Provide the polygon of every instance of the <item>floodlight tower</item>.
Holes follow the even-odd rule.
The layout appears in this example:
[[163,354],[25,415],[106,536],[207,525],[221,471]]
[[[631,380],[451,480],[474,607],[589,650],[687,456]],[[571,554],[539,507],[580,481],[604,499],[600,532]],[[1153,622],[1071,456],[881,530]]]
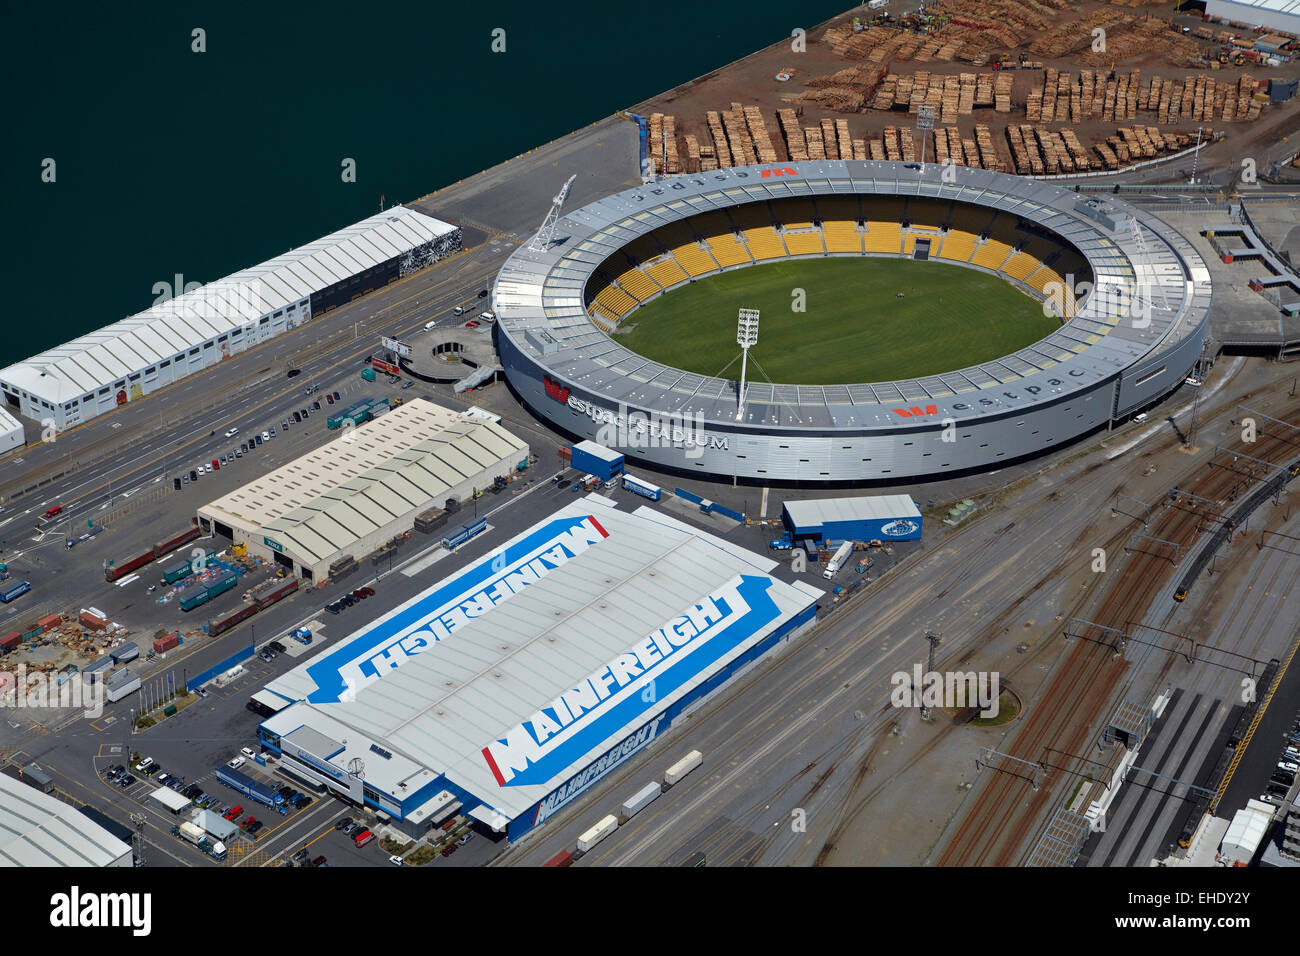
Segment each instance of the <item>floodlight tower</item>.
[[737,343],[742,347],[742,371],[738,395],[738,409],[735,420],[740,421],[743,417],[747,386],[746,379],[748,350],[757,344],[760,313],[758,309],[740,309],[738,319]]
[[924,105],[919,107],[916,124],[916,129],[921,132],[922,142],[921,169],[923,173],[925,166],[926,144],[927,134],[934,129],[935,111],[934,106]]
[[545,251],[553,239],[555,230],[560,214],[561,209],[566,201],[572,185],[576,179],[576,174],[569,177],[553,200],[551,207],[541,226],[528,245],[529,250],[539,252]]

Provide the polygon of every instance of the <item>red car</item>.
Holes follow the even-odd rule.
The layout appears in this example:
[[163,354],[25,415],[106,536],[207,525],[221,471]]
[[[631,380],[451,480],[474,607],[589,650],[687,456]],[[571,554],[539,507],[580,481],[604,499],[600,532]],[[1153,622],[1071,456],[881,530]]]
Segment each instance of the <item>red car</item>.
[[220,465],[218,459],[213,459],[211,463],[211,467],[214,471],[220,469]]
[[372,587],[367,586],[360,589],[365,596],[374,596],[376,592]]
[[42,519],[48,519],[60,514],[63,510],[61,506],[55,505],[42,514]]
[[334,399],[332,394],[327,393],[326,399],[328,404],[334,404]]
[[249,828],[253,823],[257,822],[255,818],[251,815],[248,815],[240,825],[245,830]]
[[355,589],[352,593],[353,597],[357,598],[358,600],[362,600],[369,596],[365,591],[369,589],[362,589],[358,588],[360,589]]
[[232,821],[243,813],[242,805],[241,805],[230,808],[224,815],[227,820]]
[[470,321],[465,323],[465,327],[470,328],[477,328],[479,324],[477,321]]

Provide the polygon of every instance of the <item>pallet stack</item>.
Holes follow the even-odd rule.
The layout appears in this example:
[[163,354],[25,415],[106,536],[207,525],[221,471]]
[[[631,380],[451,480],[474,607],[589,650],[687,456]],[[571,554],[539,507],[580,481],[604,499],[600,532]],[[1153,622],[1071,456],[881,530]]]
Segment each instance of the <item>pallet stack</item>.
[[1060,131],[1061,137],[1077,169],[1086,171],[1092,166],[1086,150],[1083,146],[1074,130],[1066,127]]
[[663,125],[663,142],[662,147],[664,155],[664,165],[666,173],[670,175],[680,174],[682,170],[677,148],[675,119],[675,115],[665,115]]
[[804,132],[809,160],[825,160],[827,156],[820,127],[806,127]]
[[757,158],[752,141],[747,131],[743,112],[740,104],[732,102],[732,110],[722,111],[722,120],[734,162],[738,165],[757,165]]
[[997,152],[989,125],[979,124],[975,128],[975,140],[979,153],[980,165],[985,169],[1002,172],[1006,170],[1006,165],[1002,160]]
[[793,109],[783,108],[778,111],[778,117],[789,157],[793,161],[806,161],[809,157],[806,140],[802,129],[798,123],[797,117]]
[[840,159],[839,145],[833,120],[823,119],[820,122],[820,130],[827,159],[835,160]]
[[994,106],[995,112],[1010,113],[1012,108],[1011,99],[1013,77],[1006,73],[1000,73],[995,77]]
[[734,165],[731,153],[718,111],[707,111],[706,118],[715,151],[718,168],[727,169]]
[[743,111],[747,126],[754,145],[759,162],[765,164],[772,164],[777,162],[777,154],[773,145],[760,110],[757,106],[746,106]]
[[840,159],[849,159],[854,158],[853,147],[853,141],[851,137],[846,119],[841,118],[834,121],[834,126],[837,142],[838,152]]

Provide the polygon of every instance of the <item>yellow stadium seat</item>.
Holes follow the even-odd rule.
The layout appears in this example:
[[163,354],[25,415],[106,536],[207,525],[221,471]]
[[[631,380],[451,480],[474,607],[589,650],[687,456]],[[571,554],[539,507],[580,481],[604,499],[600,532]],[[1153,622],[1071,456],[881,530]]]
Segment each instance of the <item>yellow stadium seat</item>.
[[645,268],[646,273],[657,283],[665,289],[688,280],[688,275],[673,257],[668,256]]
[[1040,267],[1040,261],[1022,252],[1014,254],[1002,267],[1001,272],[1017,280],[1024,281],[1032,272]]
[[823,224],[823,232],[827,251],[834,253],[861,253],[863,249],[862,233],[858,231],[856,220],[834,220],[826,219]]
[[750,253],[756,261],[762,259],[781,258],[787,256],[788,252],[780,237],[772,226],[747,228],[743,232],[745,241]]
[[596,301],[603,306],[616,317],[621,318],[637,306],[637,300],[621,289],[612,285],[607,285],[596,295]]
[[632,268],[620,274],[617,278],[618,285],[639,301],[643,301],[662,291],[654,282],[638,269]]
[[902,236],[900,224],[896,221],[891,222],[871,220],[867,224],[864,247],[866,252],[890,253],[899,254],[902,247]]
[[824,254],[826,250],[823,244],[820,230],[809,228],[805,231],[795,232],[785,231],[782,236],[790,255],[819,255]]
[[998,270],[1011,254],[1011,247],[997,239],[990,239],[978,248],[969,261],[974,264],[993,271]]
[[961,262],[968,262],[976,249],[977,237],[969,232],[952,229],[944,237],[941,245],[937,254],[938,258]]
[[718,265],[700,245],[693,240],[673,247],[671,251],[673,256],[686,272],[692,276],[701,276],[717,271]]

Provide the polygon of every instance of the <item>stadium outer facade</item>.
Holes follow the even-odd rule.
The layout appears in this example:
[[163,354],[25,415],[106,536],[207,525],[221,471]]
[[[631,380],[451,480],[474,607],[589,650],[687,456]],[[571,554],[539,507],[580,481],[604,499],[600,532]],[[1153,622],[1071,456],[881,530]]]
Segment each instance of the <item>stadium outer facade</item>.
[[[560,430],[616,447],[628,456],[669,470],[765,481],[891,481],[993,467],[1044,452],[1151,405],[1179,386],[1201,353],[1208,328],[1211,296],[1210,274],[1191,244],[1162,220],[1122,202],[1086,197],[1055,185],[977,169],[888,162],[815,161],[686,175],[614,194],[562,217],[546,252],[520,247],[500,270],[494,288],[499,348],[507,379],[525,404]],[[705,212],[770,199],[853,195],[951,200],[1005,212],[1053,233],[1088,260],[1094,285],[1091,295],[1081,295],[1076,316],[1041,341],[997,360],[925,378],[871,384],[794,386],[750,381],[743,420],[736,421],[738,382],[677,370],[633,353],[590,322],[584,290],[599,265],[628,243],[664,225]]]

